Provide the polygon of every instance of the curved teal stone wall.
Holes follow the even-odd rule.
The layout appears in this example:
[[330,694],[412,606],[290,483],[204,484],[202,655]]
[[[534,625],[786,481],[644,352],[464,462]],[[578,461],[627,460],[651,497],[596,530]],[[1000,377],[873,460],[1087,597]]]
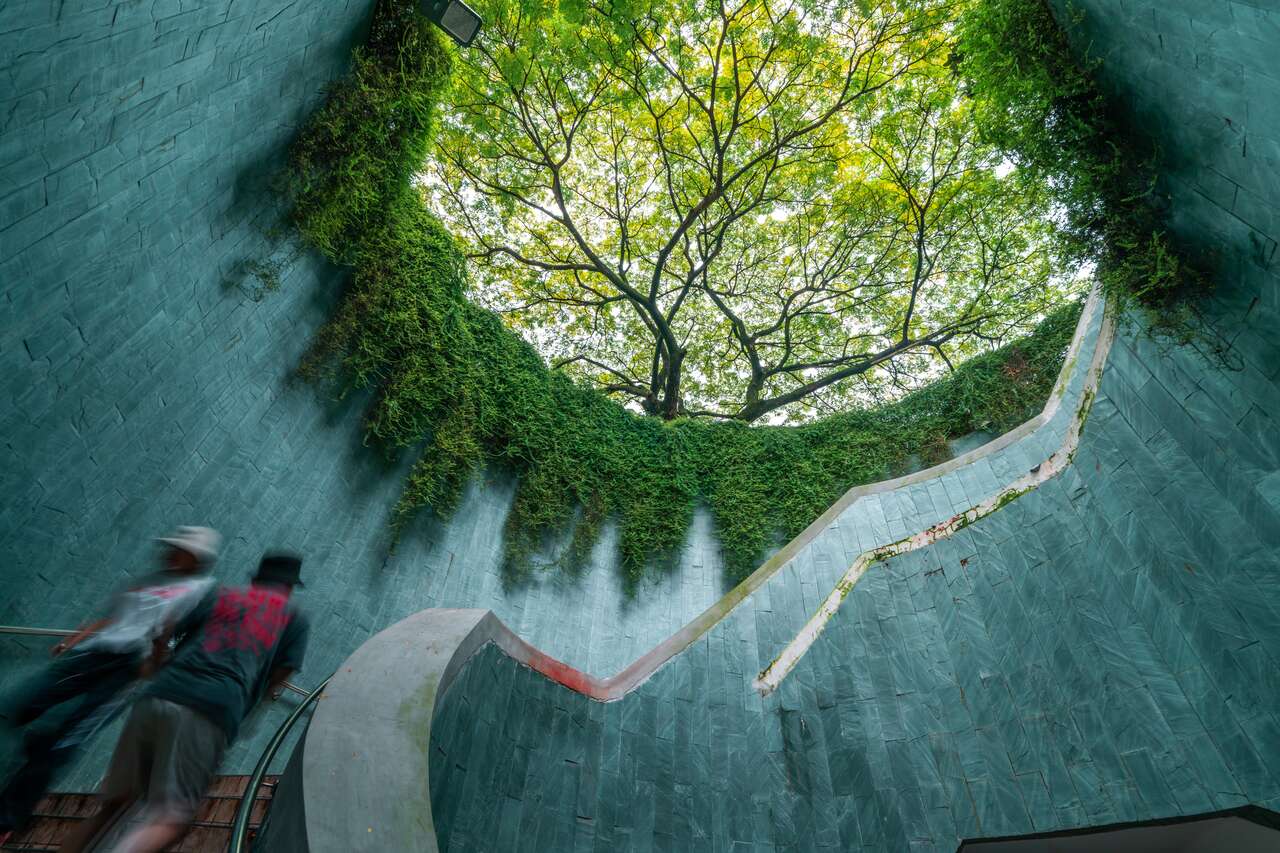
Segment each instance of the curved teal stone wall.
[[1280,49],[1280,14],[1250,3],[1128,2],[1088,3],[1078,42],[1104,55],[1103,77],[1170,149],[1163,180],[1180,237],[1217,252],[1219,291],[1204,309],[1206,333],[1188,347],[1159,343],[1134,321],[1119,333],[1072,468],[942,543],[871,567],[779,690],[763,698],[750,686],[830,589],[807,590],[815,560],[769,596],[754,597],[635,691],[614,704],[593,703],[488,648],[478,656],[448,695],[433,732],[433,809],[441,850],[954,850],[960,839],[1014,835],[1202,813],[1250,803],[1280,811],[1280,364],[1280,284],[1276,263],[1280,114],[1274,57]]
[[[1161,407],[1172,394],[1158,377],[1176,356],[1143,364],[1141,338],[1120,339],[1072,469],[938,545],[873,566],[777,693],[761,698],[751,680],[806,620],[814,605],[794,581],[752,599],[620,702],[602,704],[563,688],[488,646],[472,662],[446,697],[432,733],[433,814],[441,849],[850,850],[954,850],[961,839],[1042,832],[1210,812],[1251,803],[1280,811],[1280,721],[1280,561],[1276,559],[1277,515],[1243,476],[1219,488],[1206,470],[1219,465],[1221,425]],[[1261,458],[1264,448],[1252,442],[1227,459]],[[1261,478],[1264,483],[1280,468],[1273,458]]]
[[[954,850],[961,839],[1015,835],[1203,813],[1251,803],[1280,810],[1280,722],[1280,589],[1277,513],[1250,484],[1274,479],[1277,461],[1251,471],[1242,460],[1271,458],[1257,440],[1227,451],[1222,417],[1198,418],[1160,401],[1175,397],[1160,378],[1172,365],[1202,363],[1148,348],[1143,337],[1121,336],[1071,469],[931,548],[873,565],[777,692],[762,698],[751,682],[806,621],[817,602],[798,578],[764,587],[701,640],[620,701],[603,705],[565,689],[489,647],[476,657],[446,697],[432,733],[433,814],[441,849],[850,850]],[[1227,453],[1239,477],[1218,485],[1212,472]],[[1253,397],[1275,394],[1271,380],[1253,385]]]
[[[478,658],[449,696],[438,728],[437,826],[449,849],[499,849],[507,837],[555,839],[533,849],[616,849],[782,848],[953,849],[956,839],[1188,813],[1249,802],[1278,808],[1280,673],[1280,360],[1277,262],[1280,120],[1273,58],[1280,49],[1280,14],[1242,1],[1087,2],[1081,42],[1105,54],[1104,78],[1167,144],[1165,181],[1180,236],[1218,250],[1220,293],[1205,311],[1214,333],[1189,347],[1160,346],[1135,327],[1119,335],[1073,469],[938,546],[874,567],[777,692],[762,700],[750,683],[801,626],[854,555],[918,518],[941,519],[1021,464],[1002,460],[955,477],[889,502],[867,501],[865,523],[846,525],[839,545],[802,554],[760,595],[619,703],[595,704],[503,659]],[[694,526],[681,568],[629,605],[612,574],[606,540],[591,571],[577,582],[551,575],[520,591],[502,589],[498,541],[511,486],[498,478],[474,485],[453,524],[431,523],[387,559],[382,523],[400,480],[358,445],[358,407],[330,408],[286,379],[342,276],[303,255],[287,266],[281,289],[255,302],[243,262],[292,255],[265,236],[276,215],[264,179],[327,81],[341,72],[368,10],[366,3],[29,3],[0,8],[0,195],[0,483],[7,497],[0,511],[0,623],[69,626],[151,556],[145,539],[176,523],[212,523],[230,537],[220,577],[244,578],[261,548],[284,544],[305,552],[317,641],[301,682],[314,684],[376,630],[425,606],[489,606],[533,645],[599,676],[616,671],[715,601],[721,593],[719,560],[705,518]],[[282,713],[267,707],[229,758],[228,770],[247,769]],[[0,690],[36,661],[40,644],[0,640]],[[105,742],[63,782],[74,790],[94,783]]]

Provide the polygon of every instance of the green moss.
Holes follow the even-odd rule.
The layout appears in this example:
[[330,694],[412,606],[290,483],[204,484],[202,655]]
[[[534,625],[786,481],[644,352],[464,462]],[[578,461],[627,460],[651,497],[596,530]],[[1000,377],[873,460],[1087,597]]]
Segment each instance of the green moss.
[[562,563],[571,567],[584,561],[607,518],[618,520],[622,569],[632,581],[675,554],[683,541],[696,502],[704,501],[712,511],[731,580],[745,578],[777,536],[794,537],[850,487],[901,473],[913,456],[933,459],[946,453],[945,440],[977,430],[1003,431],[1035,414],[1045,402],[1071,338],[1080,306],[1063,306],[1025,340],[965,363],[946,378],[887,407],[852,411],[798,427],[759,427],[686,419],[669,422],[640,416],[550,370],[536,352],[493,314],[466,301],[466,264],[411,182],[411,175],[428,154],[433,106],[447,86],[450,47],[404,0],[383,1],[376,12],[371,39],[356,55],[351,75],[335,86],[292,150],[286,183],[293,201],[292,221],[309,245],[352,270],[351,282],[333,318],[318,334],[302,366],[302,374],[345,393],[369,388],[375,393],[366,418],[367,440],[391,454],[408,447],[418,455],[395,512],[395,525],[403,528],[423,507],[445,516],[454,508],[466,478],[481,465],[502,465],[520,478],[504,537],[511,577],[525,573],[544,539],[578,517]]
[[1032,487],[1021,489],[1013,489],[1002,492],[993,507],[990,514],[1001,509],[1019,498],[1023,495],[1032,490]]

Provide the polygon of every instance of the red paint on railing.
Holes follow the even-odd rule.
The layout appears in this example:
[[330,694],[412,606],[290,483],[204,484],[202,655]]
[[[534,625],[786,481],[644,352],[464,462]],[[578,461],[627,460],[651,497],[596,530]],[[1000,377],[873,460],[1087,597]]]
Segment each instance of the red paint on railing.
[[594,678],[573,667],[535,649],[527,662],[530,667],[540,672],[549,678],[574,691],[588,695],[593,695],[597,692]]

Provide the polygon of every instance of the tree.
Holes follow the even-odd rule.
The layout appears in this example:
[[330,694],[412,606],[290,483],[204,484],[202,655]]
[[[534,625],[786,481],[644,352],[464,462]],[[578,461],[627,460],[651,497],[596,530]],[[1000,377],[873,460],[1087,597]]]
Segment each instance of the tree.
[[657,416],[701,415],[745,420],[794,416],[914,386],[946,365],[1027,329],[1066,286],[1051,275],[1052,230],[1045,192],[1001,171],[998,155],[976,143],[946,60],[945,5],[924,0],[824,4],[797,0],[746,0],[739,5],[655,0],[601,2],[583,7],[492,4],[484,39],[463,57],[437,136],[437,152],[425,181],[440,212],[477,261],[477,293],[563,368]]

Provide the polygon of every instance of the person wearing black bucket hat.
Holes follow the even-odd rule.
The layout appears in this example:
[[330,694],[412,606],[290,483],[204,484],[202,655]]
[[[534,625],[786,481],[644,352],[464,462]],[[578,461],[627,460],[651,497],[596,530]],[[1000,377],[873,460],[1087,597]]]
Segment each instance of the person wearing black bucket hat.
[[286,553],[272,553],[263,556],[253,582],[258,583],[273,583],[291,587],[306,587],[300,577],[302,561],[297,555]]
[[302,665],[308,634],[307,619],[291,598],[294,589],[301,586],[302,559],[294,553],[265,553],[248,587],[222,587],[174,630],[181,639],[171,662],[146,686],[126,723],[100,790],[102,804],[97,815],[82,823],[62,847],[63,852],[83,850],[139,798],[146,800],[145,820],[122,840],[119,848],[141,853],[164,850],[182,837],[239,726],[265,692],[277,688]]

